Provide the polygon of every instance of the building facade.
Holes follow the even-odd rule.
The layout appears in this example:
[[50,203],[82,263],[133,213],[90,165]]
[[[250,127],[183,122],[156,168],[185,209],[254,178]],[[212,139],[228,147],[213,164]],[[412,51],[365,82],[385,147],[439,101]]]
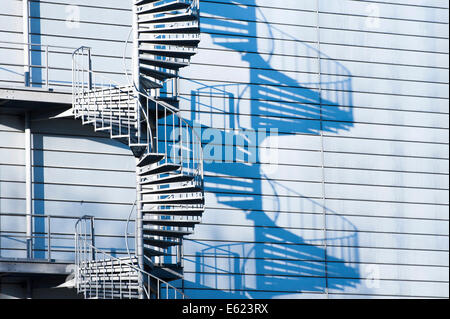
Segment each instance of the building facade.
[[[180,71],[179,96],[181,113],[196,129],[204,144],[206,209],[201,223],[183,244],[184,279],[173,282],[191,298],[448,298],[449,284],[448,145],[448,52],[448,0],[382,0],[378,1],[332,0],[285,0],[279,3],[266,0],[201,0],[201,42],[190,66]],[[72,104],[72,51],[82,46],[92,47],[92,68],[106,77],[126,84],[131,67],[131,0],[28,1],[28,19],[24,18],[23,0],[2,0],[0,15],[0,268],[0,297],[77,297],[72,289],[56,288],[69,276],[74,257],[74,224],[83,215],[95,216],[96,245],[116,256],[127,255],[126,235],[133,251],[135,184],[135,160],[129,148],[61,113]],[[25,225],[32,219],[32,234]]]

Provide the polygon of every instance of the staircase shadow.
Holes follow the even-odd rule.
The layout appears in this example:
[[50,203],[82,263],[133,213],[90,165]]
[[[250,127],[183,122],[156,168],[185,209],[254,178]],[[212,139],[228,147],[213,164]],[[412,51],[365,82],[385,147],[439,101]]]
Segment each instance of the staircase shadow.
[[[250,237],[240,233],[238,226],[226,237],[210,237],[207,227],[197,229],[195,238],[209,238],[188,242],[193,252],[185,257],[188,267],[195,267],[195,273],[186,275],[185,287],[190,298],[268,298],[300,296],[305,293],[324,294],[328,289],[341,290],[359,285],[358,249],[357,227],[337,212],[324,206],[320,196],[304,195],[305,185],[300,191],[282,176],[291,176],[294,182],[302,173],[301,165],[277,165],[277,159],[272,163],[274,153],[263,154],[262,150],[275,139],[280,146],[289,147],[293,136],[317,136],[329,132],[349,131],[353,126],[352,95],[352,75],[343,65],[319,51],[316,47],[300,40],[268,22],[254,0],[238,0],[228,4],[202,3],[202,15],[215,17],[202,19],[202,32],[210,35],[213,44],[221,46],[224,50],[238,53],[248,66],[248,83],[239,83],[247,71],[236,71],[236,84],[185,80],[191,91],[191,120],[201,133],[215,128],[216,134],[203,134],[203,143],[221,145],[205,149],[205,189],[214,209],[206,212],[207,223],[224,224],[223,214],[233,214],[233,224],[247,225],[241,232],[253,231]],[[276,128],[278,134],[259,141],[248,137],[247,131],[269,131]],[[276,66],[278,58],[291,60],[294,55],[294,62],[287,72]],[[336,235],[329,231],[325,232],[325,217],[333,223],[328,227],[345,230]],[[240,146],[233,148],[225,146],[230,141]],[[301,155],[286,154],[297,157],[289,160],[301,160]],[[313,77],[319,71],[319,56],[321,77]],[[319,180],[315,185],[322,186]],[[237,150],[230,155],[230,150]]]

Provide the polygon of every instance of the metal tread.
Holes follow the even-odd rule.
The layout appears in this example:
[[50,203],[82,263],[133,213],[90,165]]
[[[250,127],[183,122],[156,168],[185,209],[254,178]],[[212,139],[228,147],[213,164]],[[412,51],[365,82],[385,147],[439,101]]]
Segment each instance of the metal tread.
[[145,75],[158,80],[163,81],[167,79],[173,78],[177,77],[176,73],[171,73],[160,70],[154,69],[150,66],[140,64],[140,72]]
[[139,47],[139,51],[161,56],[172,57],[183,58],[188,59],[197,53],[197,48],[189,46],[181,46],[161,45],[145,43],[140,43]]
[[203,195],[202,197],[184,198],[174,198],[160,199],[144,200],[146,199],[139,201],[143,204],[150,204],[171,205],[177,205],[175,204],[189,205],[204,204],[204,200]]
[[165,177],[159,178],[154,180],[142,181],[141,184],[142,186],[149,185],[157,185],[175,183],[184,182],[188,182],[192,181],[195,177],[196,176],[182,174],[178,174],[176,175],[172,175]]
[[145,23],[140,24],[139,29],[139,33],[159,33],[163,32],[167,34],[176,33],[200,33],[200,28],[199,24],[194,21],[189,21],[185,22],[175,22],[177,23],[166,25],[168,24],[154,23]]
[[153,22],[153,23],[160,22],[173,22],[190,21],[195,20],[197,19],[197,15],[195,13],[191,12],[186,12],[188,13],[180,13],[172,15],[169,15],[157,16],[157,14],[151,13],[144,13],[138,14],[138,23]]
[[157,247],[159,248],[166,249],[171,247],[180,245],[181,244],[177,241],[167,240],[157,239],[152,237],[146,236],[144,236],[143,239],[145,243],[151,246]]
[[141,191],[141,194],[148,195],[171,194],[176,194],[187,193],[185,194],[192,193],[199,193],[203,191],[201,187],[193,185],[188,185],[190,186],[173,187],[163,188],[151,190],[145,190]]
[[151,168],[147,170],[141,170],[140,174],[139,174],[141,177],[144,176],[159,174],[162,174],[175,171],[180,169],[181,167],[180,165],[168,163],[166,163],[153,168]]
[[140,5],[138,8],[138,14],[147,13],[157,13],[167,11],[171,11],[185,9],[190,7],[192,3],[189,3],[183,0],[173,0],[172,2],[168,2],[159,4],[151,4],[155,2]]
[[142,211],[144,215],[148,214],[150,215],[171,216],[200,216],[204,213],[204,209],[196,208],[182,208],[166,209],[146,210],[145,207]]
[[164,220],[158,219],[160,220],[149,219],[145,219],[144,217],[143,222],[144,224],[148,224],[161,226],[165,226],[182,227],[192,228],[201,223],[201,221],[199,220],[176,220],[168,219]]
[[165,158],[166,155],[161,153],[147,153],[149,154],[144,154],[143,156],[139,161],[137,165],[137,166],[142,168],[143,167],[149,165],[154,164],[161,161],[161,160]]
[[188,66],[188,62],[183,62],[168,60],[164,60],[156,59],[154,55],[142,54],[139,57],[140,61],[144,64],[152,65],[153,66],[177,70],[184,67]]
[[154,256],[166,256],[167,254],[167,253],[163,251],[159,251],[151,248],[147,246],[144,243],[144,250],[147,255]]
[[143,230],[144,234],[158,236],[166,237],[171,238],[169,237],[180,238],[192,234],[192,231],[169,230],[159,229],[155,229],[145,228],[144,226]]

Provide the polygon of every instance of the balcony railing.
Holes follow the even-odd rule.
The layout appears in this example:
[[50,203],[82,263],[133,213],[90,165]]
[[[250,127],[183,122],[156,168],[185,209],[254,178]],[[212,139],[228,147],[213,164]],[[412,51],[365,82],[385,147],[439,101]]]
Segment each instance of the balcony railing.
[[[33,220],[34,230],[31,236],[27,236],[26,232],[21,226],[25,221],[26,215],[22,214],[0,213],[0,220],[2,220],[0,231],[0,259],[19,259],[45,260],[49,262],[57,261],[66,262],[74,262],[75,259],[74,254],[75,250],[74,243],[74,226],[80,216],[44,215],[32,214]],[[101,229],[95,231],[93,239],[105,251],[118,257],[128,256],[125,240],[129,241],[130,245],[130,253],[134,253],[134,235],[125,236],[124,231],[127,220],[123,219],[92,217],[94,227],[107,224],[111,226],[103,229],[112,228],[118,231],[105,231]],[[27,241],[32,241],[31,258],[27,258]],[[118,241],[120,249],[114,249],[107,244],[110,241]],[[128,222],[135,223],[132,219]]]

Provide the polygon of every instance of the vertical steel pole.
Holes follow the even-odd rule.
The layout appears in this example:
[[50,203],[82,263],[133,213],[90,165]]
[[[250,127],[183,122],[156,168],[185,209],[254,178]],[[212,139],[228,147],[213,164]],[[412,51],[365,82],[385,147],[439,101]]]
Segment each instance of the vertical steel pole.
[[51,216],[47,216],[47,228],[48,236],[47,240],[48,240],[47,244],[48,248],[47,246],[48,261],[51,262]]
[[326,197],[325,165],[324,135],[323,116],[323,100],[322,96],[323,92],[322,85],[322,78],[321,41],[320,18],[320,0],[317,0],[316,5],[316,13],[317,23],[316,27],[317,35],[317,54],[318,66],[319,88],[319,97],[320,119],[320,128],[321,150],[321,160],[322,182],[322,209],[323,219],[324,249],[324,258],[325,294],[328,299],[329,297],[329,289],[328,266],[328,258],[327,225],[327,220]]
[[[136,164],[136,191],[137,195],[136,214],[137,212],[136,219],[136,256],[138,261],[138,265],[140,269],[144,270],[144,257],[143,236],[143,220],[142,209],[143,207],[141,199],[142,195],[141,193],[142,189],[140,182],[139,168]],[[144,280],[143,276],[141,272],[138,272],[138,278],[140,287],[139,288],[139,298],[144,300],[144,292],[143,290]],[[136,160],[137,165],[138,160]]]
[[22,13],[23,27],[22,25],[23,31],[23,40],[24,44],[23,48],[24,76],[24,85],[26,86],[30,86],[30,52],[29,41],[30,43],[29,34],[29,1],[27,0],[22,0]]
[[[136,189],[137,193],[136,218],[136,254],[138,261],[138,265],[140,269],[144,270],[144,258],[143,235],[142,209],[141,192],[142,188],[140,184],[139,168],[136,164]],[[132,4],[133,12],[132,10],[133,20],[132,24],[133,30],[133,47],[132,58],[133,83],[137,91],[141,91],[140,82],[139,53],[139,30],[137,6],[132,0]],[[144,299],[144,293],[143,289],[144,283],[144,279],[141,272],[139,272],[139,299]],[[136,103],[137,121],[137,125],[140,125],[140,119],[139,94],[137,94]],[[136,162],[137,165],[138,160]]]
[[91,90],[93,89],[93,79],[92,60],[91,49],[89,48],[86,50],[88,51],[87,55],[88,61],[87,60],[88,66],[88,89]]
[[133,46],[132,59],[133,67],[132,65],[133,79],[134,84],[136,87],[136,89],[140,90],[140,83],[139,60],[139,31],[138,16],[137,7],[134,3],[134,1],[132,1],[133,12],[133,20],[132,24],[133,32]]
[[27,254],[27,258],[33,258],[32,247],[32,235],[33,231],[32,216],[32,159],[31,140],[32,136],[31,131],[31,124],[30,113],[26,111],[25,116],[25,174],[26,196],[26,232]]
[[94,261],[96,259],[95,252],[95,217],[91,217],[91,227],[90,231],[91,235],[91,259]]
[[45,51],[46,75],[46,88],[49,89],[49,46],[47,46],[49,45],[45,46]]

